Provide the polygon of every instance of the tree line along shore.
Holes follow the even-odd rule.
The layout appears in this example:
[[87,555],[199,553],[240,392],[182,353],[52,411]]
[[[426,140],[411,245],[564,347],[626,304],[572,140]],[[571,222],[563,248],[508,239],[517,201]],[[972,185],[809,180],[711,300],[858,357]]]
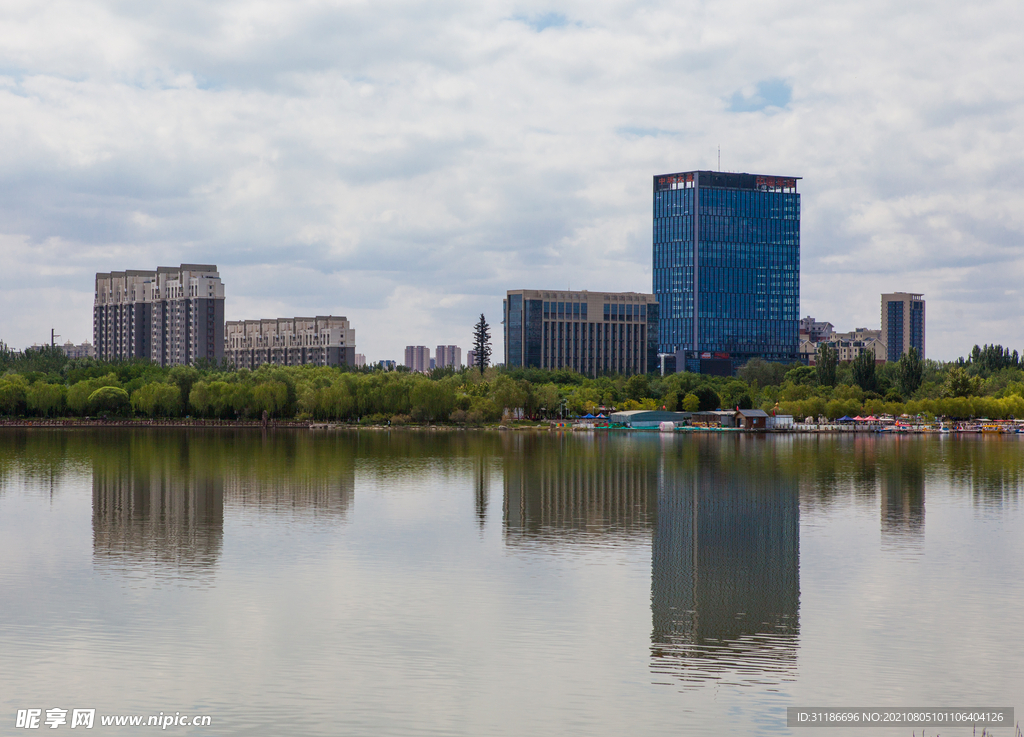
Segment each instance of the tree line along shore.
[[263,419],[356,422],[371,424],[446,423],[477,425],[515,418],[550,419],[617,410],[660,409],[691,411],[753,407],[798,418],[888,414],[957,418],[1024,418],[1024,367],[1017,353],[998,346],[975,347],[969,356],[947,363],[918,359],[915,353],[906,354],[899,362],[878,365],[868,359],[839,364],[826,350],[815,367],[750,360],[733,378],[691,374],[586,377],[571,371],[490,367],[484,370],[439,368],[429,374],[349,368],[265,365],[253,371],[209,364],[164,368],[145,361],[108,362],[91,359],[68,359],[59,348],[42,347],[15,354],[0,343],[0,418],[132,417],[243,420]]

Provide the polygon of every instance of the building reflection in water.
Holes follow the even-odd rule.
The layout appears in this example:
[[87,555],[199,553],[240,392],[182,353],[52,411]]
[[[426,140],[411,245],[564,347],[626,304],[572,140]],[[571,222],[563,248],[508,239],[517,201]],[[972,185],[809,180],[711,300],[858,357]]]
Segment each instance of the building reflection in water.
[[221,431],[202,433],[174,431],[148,433],[113,433],[103,439],[93,456],[93,551],[96,564],[131,571],[149,567],[160,573],[192,578],[210,574],[218,561],[222,546],[225,508],[239,514],[275,514],[319,519],[330,523],[344,519],[354,500],[354,454],[336,439],[292,433],[264,435],[249,431]]
[[176,571],[189,577],[208,573],[218,560],[222,546],[224,513],[224,477],[189,468],[187,459],[181,462],[168,456],[136,459],[129,453],[120,458],[124,464],[98,461],[93,467],[93,553],[96,564],[115,567],[134,567],[143,562],[163,571]]
[[715,680],[745,684],[772,683],[795,678],[799,599],[799,510],[798,475],[775,455],[788,452],[776,446],[731,443],[722,437],[654,438],[649,435],[629,437],[590,436],[511,438],[506,449],[504,516],[506,544],[514,547],[571,545],[582,540],[607,545],[618,535],[652,540],[651,635],[651,667],[658,681],[697,685]]
[[771,683],[795,678],[799,599],[799,500],[795,475],[776,465],[767,449],[743,449],[716,439],[692,438],[685,454],[673,455],[667,451],[659,477],[657,518],[652,547],[652,671],[696,686],[711,679],[740,684]]
[[615,452],[608,452],[608,435],[584,436],[512,436],[507,439],[504,468],[504,528],[506,543],[512,546],[538,544],[564,545],[571,542],[650,535],[657,480],[657,446],[627,441],[616,443]]
[[925,522],[925,445],[920,442],[903,442],[903,438],[897,438],[891,451],[884,459],[885,466],[880,474],[881,488],[881,529],[883,544],[899,546],[920,546],[923,542]]

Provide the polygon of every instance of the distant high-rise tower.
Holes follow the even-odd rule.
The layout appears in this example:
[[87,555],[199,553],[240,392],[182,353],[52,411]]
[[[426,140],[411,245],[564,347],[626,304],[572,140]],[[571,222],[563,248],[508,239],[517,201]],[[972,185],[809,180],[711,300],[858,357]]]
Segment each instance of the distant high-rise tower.
[[130,270],[96,274],[94,301],[94,341],[96,358],[106,360],[147,359],[164,366],[191,364],[200,358],[218,362],[224,357],[224,286],[215,265],[183,264],[179,267],[160,267],[154,271]]
[[428,347],[424,346],[407,346],[405,349],[405,366],[409,368],[411,372],[427,373],[430,369],[430,352]]
[[797,361],[799,352],[800,197],[795,188],[799,178],[704,171],[694,171],[653,177],[653,290],[660,304],[659,353],[677,353],[677,369],[694,371],[736,368],[755,356],[770,361]]
[[881,295],[881,319],[882,341],[887,346],[887,359],[891,362],[899,360],[900,356],[912,347],[916,349],[920,358],[925,359],[925,301],[922,294],[898,292]]
[[461,368],[461,348],[454,345],[438,345],[436,348],[436,364],[438,368],[447,367],[453,367],[455,370]]

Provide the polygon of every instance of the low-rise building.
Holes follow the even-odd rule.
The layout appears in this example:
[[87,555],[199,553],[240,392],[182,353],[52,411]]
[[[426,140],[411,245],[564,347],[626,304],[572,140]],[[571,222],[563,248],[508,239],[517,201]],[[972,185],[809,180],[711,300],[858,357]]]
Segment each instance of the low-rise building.
[[628,410],[624,411],[611,413],[608,418],[611,422],[635,429],[659,429],[661,422],[670,422],[677,426],[684,426],[690,419],[693,413],[658,410]]
[[266,363],[278,365],[302,365],[309,364],[327,366],[355,365],[355,333],[346,317],[318,316],[256,320],[230,321],[225,324],[225,359],[235,367],[254,369]]
[[768,417],[767,413],[759,409],[738,409],[735,413],[737,426],[743,429],[754,430],[766,429]]
[[591,376],[608,373],[635,374],[653,373],[658,370],[657,352],[659,323],[659,305],[654,294],[630,292],[616,293],[577,291],[509,290],[503,304],[505,364],[510,367],[557,369],[566,368]]
[[851,331],[843,333],[835,332],[832,335],[832,339],[839,340],[855,341],[882,340],[882,331],[859,327]]
[[808,316],[799,320],[799,333],[812,342],[816,342],[829,339],[833,333],[834,327],[831,322],[821,322],[810,316]]

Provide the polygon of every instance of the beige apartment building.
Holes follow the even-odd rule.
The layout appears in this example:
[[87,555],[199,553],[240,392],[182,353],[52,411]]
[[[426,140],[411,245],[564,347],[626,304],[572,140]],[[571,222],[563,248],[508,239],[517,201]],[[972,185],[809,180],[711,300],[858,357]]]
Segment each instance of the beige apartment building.
[[191,364],[201,359],[219,362],[223,356],[224,332],[224,286],[215,265],[183,264],[178,267],[158,267],[155,271],[132,270],[97,273],[95,278],[93,342],[96,357],[105,360],[147,359],[164,366]]
[[226,322],[224,355],[228,362],[239,368],[255,369],[264,364],[296,366],[308,364],[326,366],[355,365],[355,333],[346,317],[319,316],[237,321]]

